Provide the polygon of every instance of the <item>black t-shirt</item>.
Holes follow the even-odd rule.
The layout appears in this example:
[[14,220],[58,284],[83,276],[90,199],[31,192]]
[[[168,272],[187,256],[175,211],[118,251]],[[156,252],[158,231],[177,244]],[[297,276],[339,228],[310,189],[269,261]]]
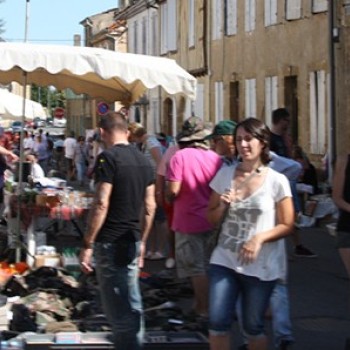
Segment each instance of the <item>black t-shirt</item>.
[[121,238],[127,240],[138,240],[140,237],[140,213],[143,203],[145,195],[145,191],[148,186],[154,183],[154,171],[148,159],[137,149],[131,145],[118,144],[100,154],[97,159],[95,169],[96,182],[106,182],[113,185],[109,208],[106,219],[96,239],[97,242],[112,243]]
[[286,145],[285,141],[282,136],[275,134],[271,132],[270,137],[270,150],[276,153],[277,155],[289,158],[287,145]]

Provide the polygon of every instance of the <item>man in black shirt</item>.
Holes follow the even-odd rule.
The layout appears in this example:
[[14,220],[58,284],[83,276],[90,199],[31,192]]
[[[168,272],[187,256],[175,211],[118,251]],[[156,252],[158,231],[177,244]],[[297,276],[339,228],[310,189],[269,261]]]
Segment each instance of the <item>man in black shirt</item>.
[[[287,139],[290,122],[290,116],[288,110],[284,108],[278,108],[272,112],[272,123],[270,139],[270,150],[276,153],[277,155],[282,156],[287,158],[291,158],[292,154],[291,145],[288,145]],[[317,255],[309,249],[300,243],[300,238],[296,230],[294,230],[292,236],[294,247],[294,254],[296,257],[311,258],[315,258]],[[296,181],[290,181],[293,198],[294,208],[297,215],[302,211],[300,200],[296,188]]]
[[272,114],[272,123],[270,141],[270,150],[274,152],[278,155],[289,158],[291,157],[291,153],[286,142],[286,137],[288,132],[290,121],[290,116],[288,111],[284,108],[279,108],[274,110]]
[[[128,143],[128,124],[122,115],[114,112],[100,118],[100,128],[101,138],[107,148],[97,158],[95,169],[96,191],[89,217],[87,231],[84,238],[84,247],[80,256],[81,266],[84,272],[88,273],[92,271],[91,260],[93,251],[103,307],[112,328],[116,349],[131,350],[141,349],[143,332],[142,325],[142,303],[138,281],[138,267],[142,267],[145,245],[152,223],[156,206],[154,188],[154,173],[150,163],[141,152]],[[140,214],[143,207],[143,228],[140,222]]]

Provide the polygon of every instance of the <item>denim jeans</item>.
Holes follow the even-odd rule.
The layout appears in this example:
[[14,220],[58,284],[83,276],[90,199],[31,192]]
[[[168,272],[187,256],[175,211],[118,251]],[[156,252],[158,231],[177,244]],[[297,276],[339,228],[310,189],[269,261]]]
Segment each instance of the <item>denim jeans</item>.
[[298,194],[296,184],[297,186],[297,181],[292,180],[291,182],[290,180],[290,184],[292,195],[292,197],[294,208],[295,213],[298,213],[302,211],[302,207],[300,201],[299,195]]
[[77,179],[79,182],[83,182],[85,175],[86,170],[86,166],[85,163],[81,162],[77,162],[79,163],[76,163],[76,173]]
[[[286,283],[281,280],[278,280],[272,293],[270,301],[270,305],[272,318],[272,325],[274,344],[277,349],[280,345],[282,340],[294,342],[294,339],[292,331],[292,326],[290,318],[289,307],[289,300],[288,291]],[[247,338],[242,325],[242,305],[239,297],[237,304],[237,317],[244,340],[244,344],[248,344]]]
[[96,243],[94,249],[94,253],[97,277],[99,284],[102,305],[107,318],[112,328],[113,335],[114,339],[115,349],[132,350],[138,350],[142,348],[142,343],[144,332],[142,309],[142,302],[139,285],[139,277],[138,258],[140,250],[140,242],[133,242],[133,249],[136,253],[132,262],[125,266],[118,264],[116,259],[117,243]]
[[270,297],[276,281],[262,281],[255,277],[240,274],[233,270],[222,266],[211,264],[209,268],[209,330],[212,335],[221,335],[229,333],[231,328],[235,313],[237,300],[241,295],[242,305],[242,317],[243,327],[246,333],[249,338],[257,338],[264,335],[264,317],[269,304]]

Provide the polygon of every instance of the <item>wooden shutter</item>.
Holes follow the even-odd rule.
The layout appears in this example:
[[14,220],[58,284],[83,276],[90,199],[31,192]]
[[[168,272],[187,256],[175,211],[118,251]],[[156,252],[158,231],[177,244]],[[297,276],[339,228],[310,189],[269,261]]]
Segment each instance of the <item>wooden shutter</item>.
[[225,14],[226,34],[229,35],[233,35],[237,34],[237,0],[226,0],[225,7]]
[[286,20],[291,20],[300,19],[301,17],[301,0],[286,0]]

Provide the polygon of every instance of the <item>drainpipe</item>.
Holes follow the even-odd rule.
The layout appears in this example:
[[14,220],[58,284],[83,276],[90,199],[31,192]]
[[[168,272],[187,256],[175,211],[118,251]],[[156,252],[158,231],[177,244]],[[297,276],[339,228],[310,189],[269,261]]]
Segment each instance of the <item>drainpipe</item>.
[[334,31],[338,29],[334,25],[334,10],[335,2],[332,0],[328,0],[328,14],[329,44],[328,48],[329,54],[329,62],[330,84],[329,94],[330,96],[330,133],[330,142],[329,167],[330,171],[335,160],[337,152],[336,147],[336,91],[336,76],[335,61],[334,44],[335,40],[334,35]]

